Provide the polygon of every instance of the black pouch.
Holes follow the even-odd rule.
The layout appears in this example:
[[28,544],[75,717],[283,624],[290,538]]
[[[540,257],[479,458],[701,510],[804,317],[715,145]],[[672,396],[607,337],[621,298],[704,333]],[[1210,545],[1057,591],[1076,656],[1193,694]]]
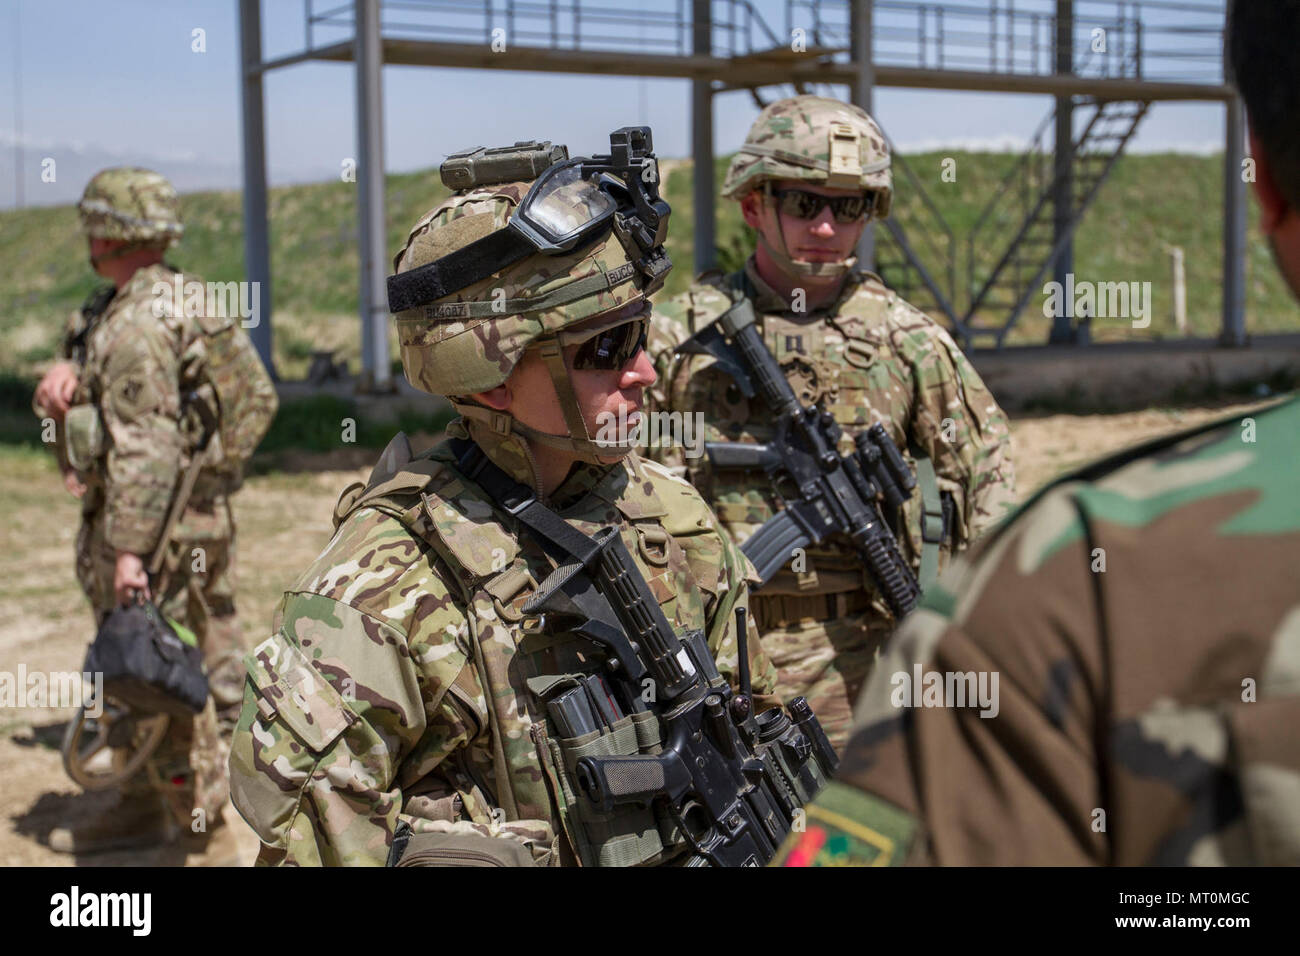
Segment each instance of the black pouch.
[[83,670],[93,674],[102,672],[104,692],[146,714],[163,712],[179,717],[189,717],[202,712],[209,694],[208,680],[203,670],[201,650],[185,643],[151,602],[115,608],[107,615],[87,653]]

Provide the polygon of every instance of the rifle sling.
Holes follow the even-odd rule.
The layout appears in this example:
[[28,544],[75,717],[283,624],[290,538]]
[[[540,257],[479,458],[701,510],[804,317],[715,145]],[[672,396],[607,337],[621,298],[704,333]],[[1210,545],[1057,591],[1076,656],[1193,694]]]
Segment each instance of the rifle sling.
[[575,528],[536,498],[533,490],[511,478],[490,460],[476,444],[466,439],[456,438],[449,441],[462,475],[478,484],[498,505],[533,531],[550,555],[563,563],[576,559],[585,565],[601,550],[599,544],[589,536]]

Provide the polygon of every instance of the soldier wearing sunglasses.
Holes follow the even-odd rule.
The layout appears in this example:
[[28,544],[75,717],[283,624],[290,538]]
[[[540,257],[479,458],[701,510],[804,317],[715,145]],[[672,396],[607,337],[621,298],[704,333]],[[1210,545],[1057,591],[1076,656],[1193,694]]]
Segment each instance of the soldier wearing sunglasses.
[[[656,307],[648,347],[660,377],[650,394],[657,411],[704,414],[706,440],[767,441],[771,431],[765,408],[746,397],[710,355],[675,354],[676,346],[745,297],[751,300],[764,340],[804,404],[822,404],[844,428],[842,454],[853,451],[853,437],[879,420],[917,473],[919,488],[898,520],[900,545],[912,561],[924,588],[951,556],[1001,516],[1011,501],[1013,479],[1008,422],[992,395],[946,331],[885,287],[877,275],[857,270],[854,251],[866,223],[888,217],[892,199],[889,151],[875,122],[857,107],[824,97],[800,96],[772,103],[759,116],[729,169],[721,194],[736,201],[757,239],[755,254],[735,274],[704,273],[687,293]],[[879,648],[897,623],[846,540],[798,555],[751,599],[766,651],[778,668],[782,696],[806,695],[837,749],[847,740],[853,704]],[[660,447],[649,454],[684,473],[706,496],[729,533],[741,544],[779,508],[779,499],[762,471],[715,468],[706,457],[688,460],[679,447]]]
[[[721,675],[736,684],[740,666],[736,610],[748,605],[747,563],[693,487],[633,451],[634,435],[602,432],[605,416],[634,426],[644,390],[656,377],[645,350],[650,299],[671,266],[663,247],[670,209],[658,196],[648,128],[613,133],[610,156],[573,158],[548,143],[456,154],[443,167],[443,182],[457,190],[413,226],[388,285],[405,373],[414,387],[448,397],[460,415],[447,429],[449,439],[416,456],[399,434],[366,483],[347,488],[335,509],[336,536],[285,596],[273,634],[247,658],[250,678],[231,756],[232,800],[261,839],[260,864],[451,865],[657,865],[682,861],[691,848],[657,805],[595,812],[572,779],[577,754],[624,755],[651,747],[644,704],[610,690],[597,646],[522,609],[558,564],[553,555],[486,486],[493,469],[525,487],[569,525],[586,534],[614,525],[668,621],[680,630],[701,629]],[[749,666],[757,711],[771,707],[776,675],[749,623]]]

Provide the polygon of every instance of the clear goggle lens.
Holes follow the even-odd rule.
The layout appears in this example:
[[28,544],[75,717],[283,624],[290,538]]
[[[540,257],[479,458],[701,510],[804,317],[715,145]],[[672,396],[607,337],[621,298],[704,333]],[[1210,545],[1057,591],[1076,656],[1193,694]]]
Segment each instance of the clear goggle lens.
[[530,221],[544,230],[557,242],[578,234],[594,222],[612,214],[616,207],[615,201],[595,183],[581,177],[579,165],[557,167],[555,173],[539,184],[534,192],[528,197],[527,216]]

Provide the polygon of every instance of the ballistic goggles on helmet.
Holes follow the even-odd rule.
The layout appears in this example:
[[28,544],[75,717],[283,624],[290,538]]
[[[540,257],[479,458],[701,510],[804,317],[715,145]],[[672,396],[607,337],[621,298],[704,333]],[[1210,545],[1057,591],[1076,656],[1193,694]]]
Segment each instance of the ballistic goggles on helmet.
[[[610,134],[611,154],[563,160],[543,171],[503,228],[431,263],[388,278],[389,312],[397,313],[441,299],[482,280],[531,255],[564,255],[614,230],[644,283],[643,296],[660,289],[672,263],[664,247],[670,208],[659,196],[658,173],[649,127],[624,127]],[[581,281],[573,283],[572,298],[547,296],[551,307],[591,295]]]
[[842,224],[852,224],[865,215],[873,215],[878,205],[878,192],[868,191],[858,195],[842,196],[827,196],[796,188],[777,189],[768,182],[765,186],[767,194],[776,200],[778,210],[782,213],[800,219],[815,220],[828,205],[831,209],[835,222]]

